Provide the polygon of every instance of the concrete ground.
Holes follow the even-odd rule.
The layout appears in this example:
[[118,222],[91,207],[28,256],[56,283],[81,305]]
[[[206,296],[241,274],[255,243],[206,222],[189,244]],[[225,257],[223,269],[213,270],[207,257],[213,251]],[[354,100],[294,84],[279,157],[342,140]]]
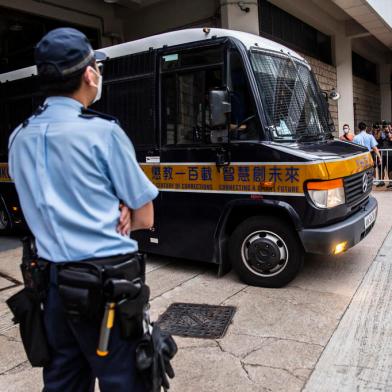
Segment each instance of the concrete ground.
[[[269,289],[252,287],[241,283],[232,272],[218,280],[215,267],[199,263],[175,261],[168,258],[150,257],[147,279],[152,291],[152,318],[156,319],[172,302],[185,302],[232,305],[237,306],[237,311],[225,337],[218,340],[208,340],[185,338],[176,338],[180,350],[174,361],[176,377],[172,382],[172,392],[212,392],[299,391],[303,389],[317,364],[317,368],[306,387],[306,391],[317,391],[321,381],[329,392],[328,383],[334,375],[319,376],[320,372],[325,375],[325,363],[331,363],[331,354],[326,358],[324,353],[332,352],[332,358],[337,352],[329,349],[329,341],[334,342],[340,330],[340,324],[350,323],[342,317],[353,313],[352,306],[346,313],[351,302],[356,303],[354,293],[367,293],[361,287],[367,282],[367,273],[392,226],[390,215],[392,192],[374,192],[380,204],[378,219],[373,230],[365,240],[345,253],[335,257],[317,256],[307,257],[303,271],[291,284],[281,289]],[[25,358],[17,329],[12,323],[10,313],[3,301],[20,288],[14,285],[21,279],[18,269],[21,251],[15,239],[0,238],[0,391],[39,391],[42,387],[40,370],[31,368]],[[383,390],[370,387],[365,390]],[[357,304],[355,313],[361,311]],[[337,339],[338,344],[345,340]],[[391,244],[387,248],[392,252]]]

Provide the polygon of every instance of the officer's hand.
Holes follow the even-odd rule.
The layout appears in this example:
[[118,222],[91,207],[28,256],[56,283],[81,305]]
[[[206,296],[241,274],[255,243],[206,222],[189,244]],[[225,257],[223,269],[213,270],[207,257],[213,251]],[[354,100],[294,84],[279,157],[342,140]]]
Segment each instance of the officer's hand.
[[131,210],[125,205],[121,203],[119,208],[120,208],[121,213],[120,214],[119,223],[117,227],[117,232],[121,234],[121,235],[128,236],[130,235],[131,227]]

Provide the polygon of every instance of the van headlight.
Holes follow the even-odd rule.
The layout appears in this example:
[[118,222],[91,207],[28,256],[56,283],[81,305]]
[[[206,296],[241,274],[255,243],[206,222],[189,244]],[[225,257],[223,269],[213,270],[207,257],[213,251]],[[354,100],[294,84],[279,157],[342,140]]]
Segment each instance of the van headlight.
[[307,190],[310,198],[315,205],[320,208],[332,208],[345,203],[345,195],[343,181],[342,179],[335,179],[337,180],[324,181],[312,182],[308,182],[306,185]]

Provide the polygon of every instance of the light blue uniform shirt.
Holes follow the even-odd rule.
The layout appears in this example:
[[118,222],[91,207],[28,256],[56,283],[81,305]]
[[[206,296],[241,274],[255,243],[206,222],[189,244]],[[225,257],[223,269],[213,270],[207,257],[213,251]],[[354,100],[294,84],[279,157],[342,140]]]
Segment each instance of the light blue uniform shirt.
[[355,143],[361,145],[365,147],[370,151],[374,148],[373,147],[377,146],[378,144],[376,140],[373,135],[369,134],[365,131],[361,131],[360,133],[356,135],[353,139],[353,143]]
[[136,159],[133,146],[123,130],[114,122],[97,117],[87,118],[80,117],[82,105],[78,101],[65,97],[50,97],[45,102],[48,106],[44,112],[30,119],[26,127],[16,129],[10,137],[9,170],[15,184],[25,218],[36,239],[38,254],[42,258],[56,262],[65,261],[75,261],[90,258],[96,258],[128,253],[138,251],[137,242],[116,232],[120,214],[119,207],[120,199],[131,209],[138,209],[155,198],[158,193],[157,189],[144,174]]

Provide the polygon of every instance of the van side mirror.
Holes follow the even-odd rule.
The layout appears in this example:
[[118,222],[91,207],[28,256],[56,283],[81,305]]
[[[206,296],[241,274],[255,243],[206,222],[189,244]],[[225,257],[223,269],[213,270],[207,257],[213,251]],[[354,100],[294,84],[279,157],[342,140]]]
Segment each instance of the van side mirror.
[[212,127],[217,127],[226,126],[228,122],[227,114],[231,112],[231,104],[229,100],[229,96],[228,91],[224,90],[211,90],[209,93],[210,117],[211,122],[210,123]]

